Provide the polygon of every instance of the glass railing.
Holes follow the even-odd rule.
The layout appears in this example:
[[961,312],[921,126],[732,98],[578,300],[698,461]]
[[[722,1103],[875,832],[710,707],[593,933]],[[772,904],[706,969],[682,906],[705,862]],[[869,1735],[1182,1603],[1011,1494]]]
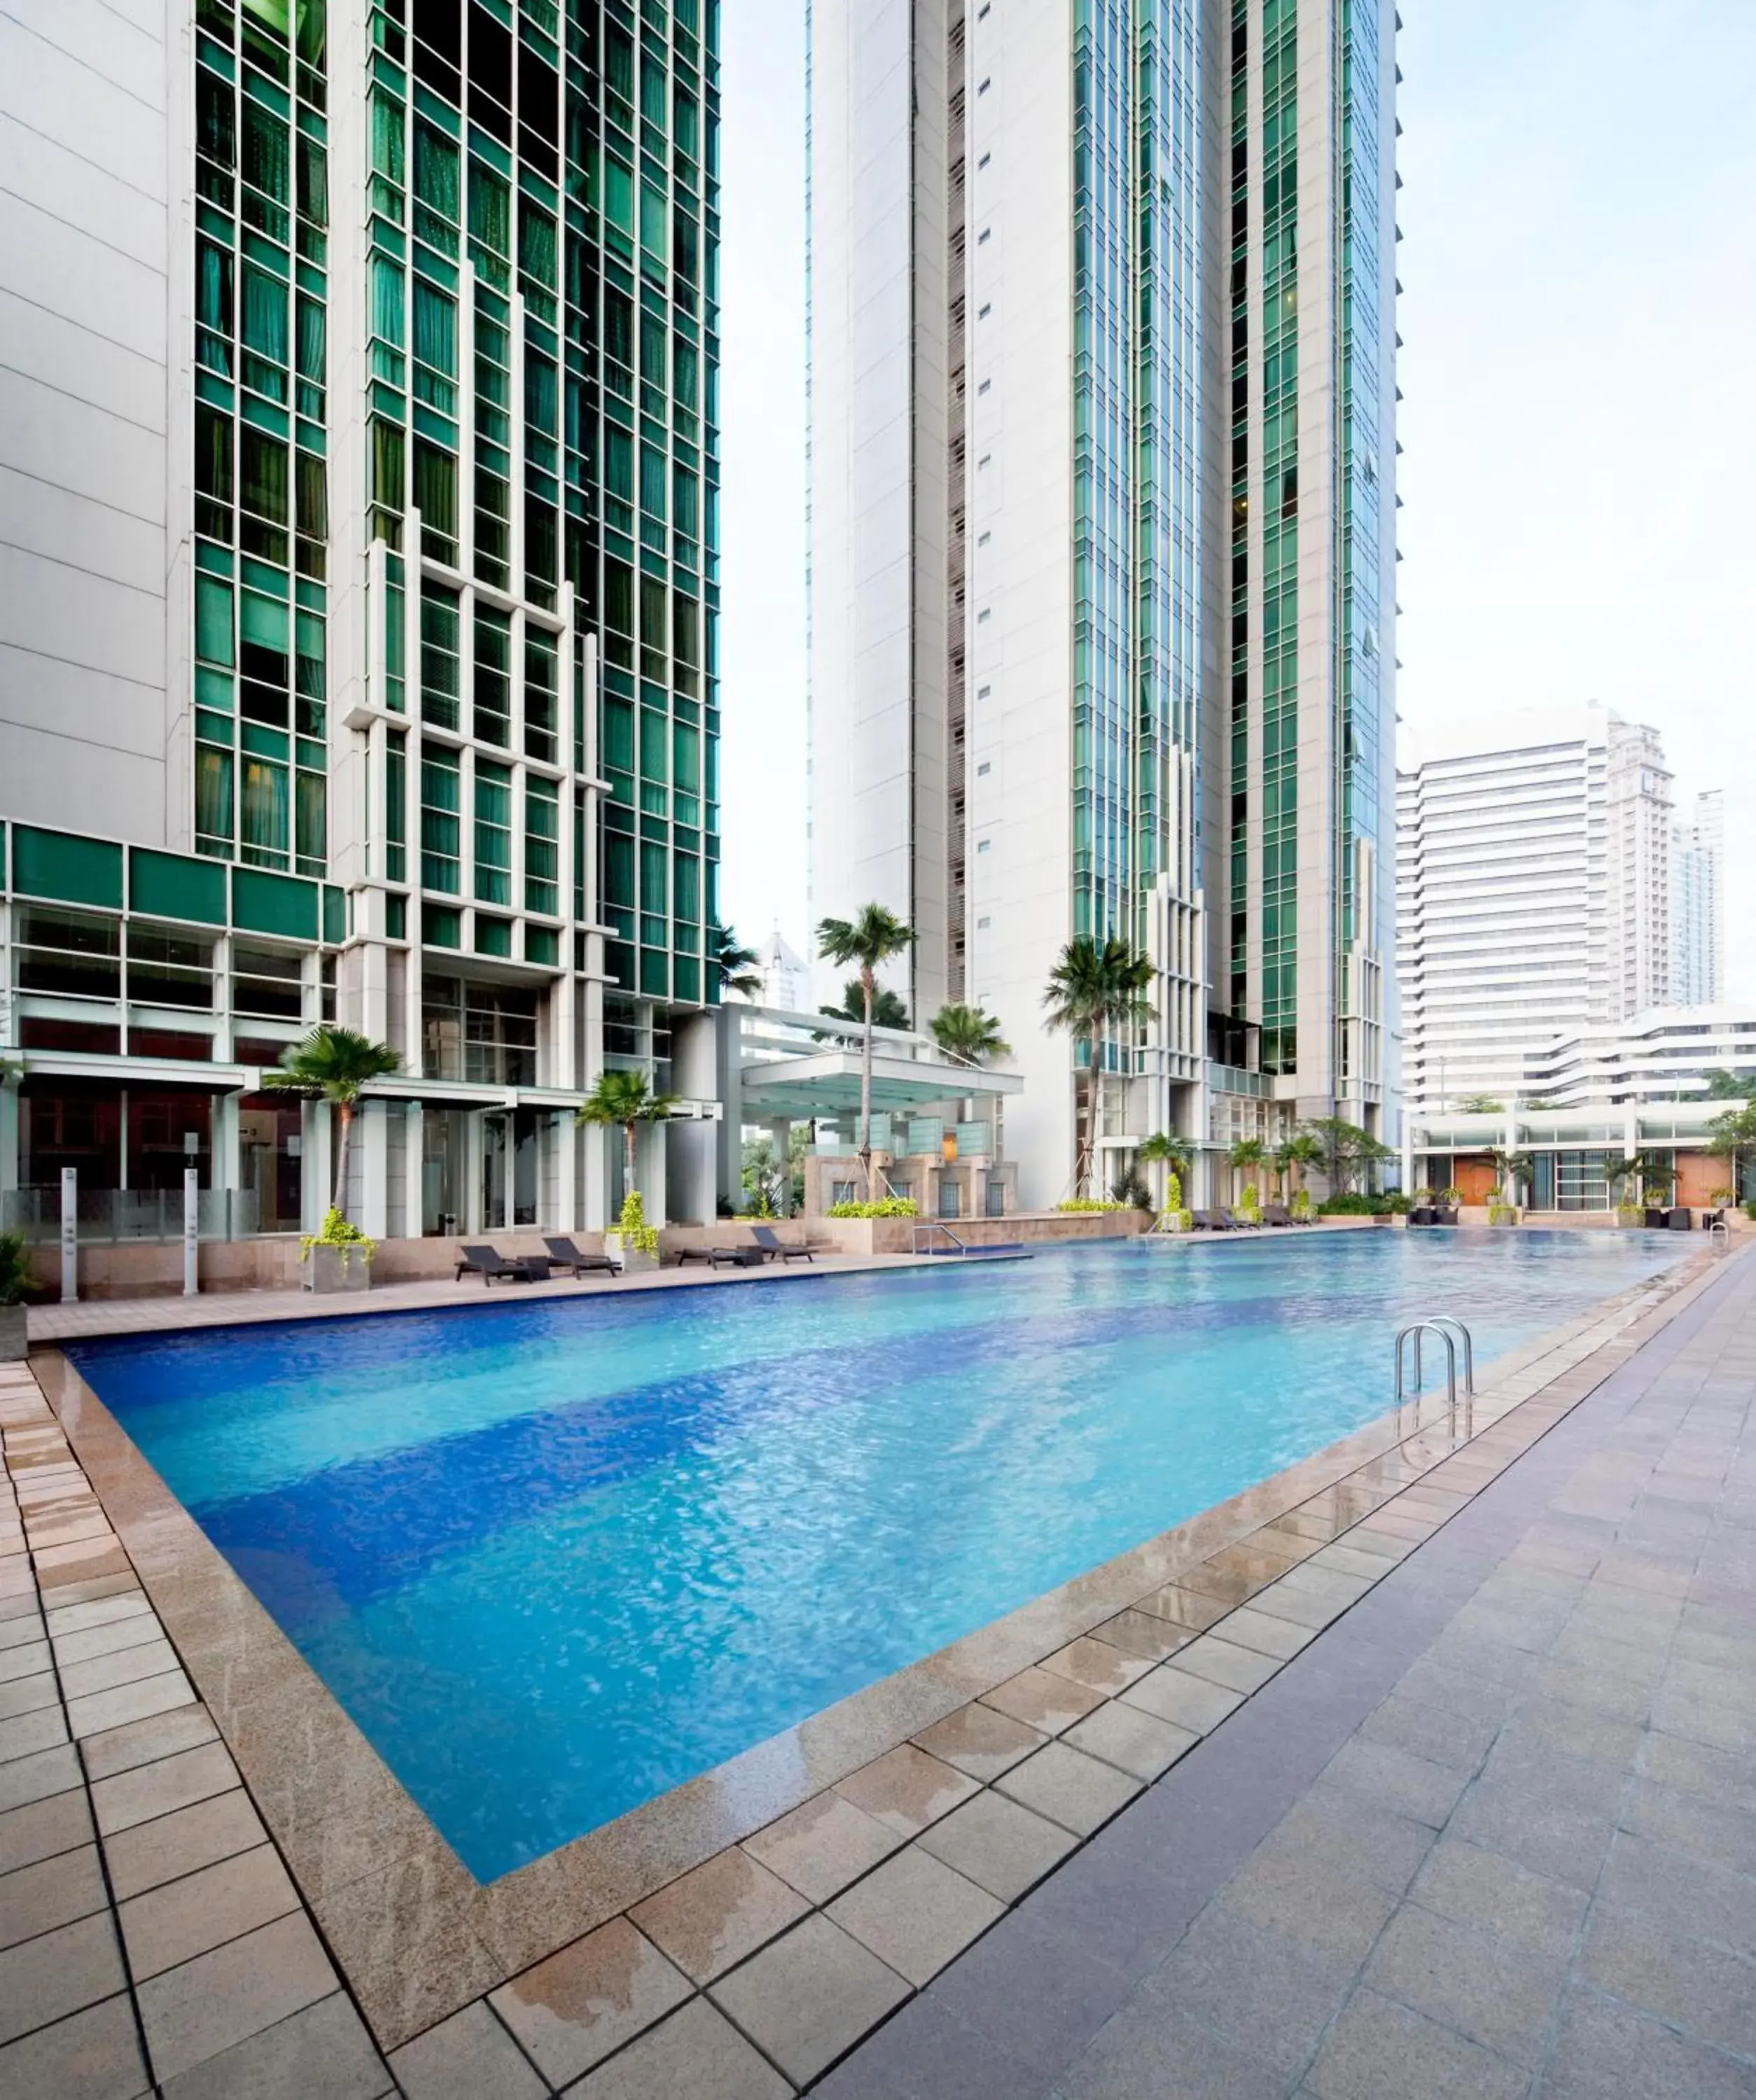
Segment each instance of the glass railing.
[[[135,1242],[174,1242],[183,1238],[183,1194],[180,1189],[137,1191],[82,1188],[77,1195],[77,1238],[80,1244],[99,1245]],[[20,1231],[31,1245],[58,1242],[62,1229],[61,1192],[58,1184],[0,1191],[0,1229]],[[207,1189],[198,1192],[197,1233],[203,1241],[232,1241],[258,1236],[261,1230],[259,1197],[254,1189]]]

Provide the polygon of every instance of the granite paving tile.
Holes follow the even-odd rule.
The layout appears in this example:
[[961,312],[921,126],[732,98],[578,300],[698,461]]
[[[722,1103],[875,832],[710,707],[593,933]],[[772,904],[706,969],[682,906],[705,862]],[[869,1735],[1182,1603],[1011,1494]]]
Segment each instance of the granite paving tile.
[[[1228,1614],[1222,1626],[1224,1641],[1282,1661],[1289,1660],[1316,1638],[1316,1630],[1252,1609],[1247,1604]],[[1177,1660],[1187,1665],[1188,1652],[1185,1649]]]
[[126,1994],[117,1994],[0,2047],[0,2094],[6,2100],[139,2100],[152,2089],[140,2049],[133,2007]]
[[1093,1629],[1096,1636],[1129,1654],[1149,1661],[1162,1661],[1194,1637],[1194,1630],[1181,1625],[1152,1610],[1132,1607]]
[[[405,2100],[541,2100],[549,2089],[485,2001],[479,2000],[391,2054],[389,2062]],[[675,2100],[682,2100],[687,2087],[675,2088]]]
[[104,1732],[130,1721],[152,1717],[196,1702],[195,1692],[180,1668],[68,1701],[67,1723],[76,1739]]
[[1041,1732],[1017,1723],[977,1701],[960,1708],[913,1737],[916,1746],[979,1781],[991,1781],[1048,1739]]
[[96,1781],[218,1740],[218,1732],[206,1707],[198,1705],[132,1722],[82,1740],[79,1751],[90,1779]]
[[1140,1782],[1119,1769],[1061,1742],[1052,1742],[1010,1770],[995,1783],[996,1790],[1082,1837],[1088,1837],[1120,1810],[1140,1789]]
[[33,1674],[21,1674],[8,1681],[0,1681],[0,1721],[59,1707],[60,1694],[54,1671],[45,1668]]
[[914,1836],[976,1792],[977,1780],[910,1743],[906,1743],[836,1783],[835,1791],[858,1808],[903,1836]]
[[709,1995],[720,2010],[796,2084],[804,2085],[816,2078],[910,1993],[903,1978],[819,1912],[792,1927],[783,1937],[712,1985]]
[[1564,1961],[1502,1946],[1493,1935],[1436,1916],[1411,1903],[1399,1909],[1374,1948],[1364,1974],[1372,1988],[1513,2061],[1534,2067],[1545,2046],[1565,1975]]
[[673,1963],[698,1985],[709,1982],[796,1921],[810,1907],[803,1897],[740,1848],[735,1847],[714,1857],[633,1908],[629,1917]]
[[1045,1734],[1057,1735],[1104,1704],[1104,1695],[1087,1689],[1068,1677],[1039,1668],[1031,1668],[982,1695],[982,1702]]
[[1352,1982],[1352,1967],[1296,1939],[1255,1923],[1221,1904],[1209,1906],[1151,1977],[1145,1988],[1149,1996],[1193,2019],[1232,2045],[1262,2058],[1285,2076],[1295,2076],[1307,2065]]
[[0,1813],[78,1787],[82,1778],[77,1754],[71,1744],[64,1744],[0,1764]]
[[1530,2084],[1527,2070],[1414,2011],[1368,1990],[1357,1992],[1331,2027],[1308,2077],[1307,2088],[1321,2100],[1521,2100]]
[[[686,2005],[568,2091],[566,2100],[788,2100],[792,2088],[710,2002],[699,1997]],[[410,2100],[424,2100],[424,2096],[411,2091]]]
[[990,1790],[985,1790],[924,1833],[916,1843],[1006,1904],[1014,1903],[1074,1848],[1077,1841],[1070,1833],[1031,1811]]
[[[357,2011],[343,1992],[335,1992],[170,2079],[161,2087],[162,2100],[378,2100],[395,2092],[395,2082]],[[482,2089],[479,2100],[501,2100],[497,2089]]]
[[655,2023],[691,1994],[687,1979],[626,1917],[617,1917],[490,1993],[488,2003],[545,2076],[558,2087],[573,2080]]
[[823,1904],[903,1843],[904,1835],[833,1792],[817,1796],[743,1842],[746,1852],[814,1904]]
[[146,1763],[129,1767],[113,1776],[96,1780],[90,1792],[99,1828],[106,1836],[238,1787],[237,1770],[223,1744],[214,1740]]
[[1498,1935],[1509,1948],[1542,1957],[1560,1960],[1574,1947],[1587,1910],[1587,1892],[1550,1875],[1538,1873],[1516,1860],[1448,1835],[1440,1838],[1413,1886],[1414,1899],[1432,1912]]
[[122,1990],[126,1981],[113,1921],[104,1912],[42,1933],[0,1953],[0,2042],[8,2041]]
[[1216,1727],[1243,1703],[1242,1695],[1187,1673],[1173,1663],[1156,1669],[1121,1696],[1121,1701],[1195,1734],[1206,1733]]
[[1216,1632],[1202,1635],[1179,1652],[1176,1659],[1176,1667],[1246,1696],[1260,1688],[1280,1669],[1282,1658],[1236,1643]]
[[1063,1741],[1145,1782],[1157,1779],[1195,1745],[1193,1732],[1133,1704],[1110,1702],[1066,1732]]
[[1114,1696],[1153,1666],[1145,1659],[1127,1653],[1096,1637],[1084,1635],[1044,1660],[1043,1669],[1065,1676],[1105,1696]]
[[68,1740],[67,1718],[59,1704],[0,1721],[0,1771],[8,1762],[26,1759]]
[[0,1950],[107,1908],[108,1899],[95,1846],[87,1844],[0,1875]]
[[1756,2060],[1756,1961],[1742,1953],[1671,1935],[1644,1918],[1608,1909],[1592,1917],[1580,1957],[1579,1973],[1586,1982],[1729,2054]]
[[164,1639],[160,1622],[154,1612],[147,1609],[55,1634],[53,1643],[55,1659],[64,1668],[129,1648],[152,1645]]
[[76,1786],[0,1814],[0,1873],[7,1873],[89,1842],[95,1831],[85,1790]]
[[1378,1802],[1435,1828],[1444,1825],[1468,1783],[1467,1774],[1427,1758],[1357,1734],[1339,1751],[1324,1771],[1327,1783]]
[[1057,2100],[1282,2100],[1288,2089],[1285,2076],[1260,2056],[1226,2040],[1174,2009],[1166,2010],[1149,2001],[1129,2004],[1111,2017],[1073,2067],[1063,2074],[1054,2088]]
[[161,2085],[335,1992],[338,1979],[307,1917],[295,1912],[139,1983],[135,1991],[152,2070]]
[[157,1640],[116,1649],[74,1661],[57,1657],[62,1685],[70,1703],[87,1696],[176,1670],[180,1666],[171,1645],[161,1637]]
[[[1003,1902],[918,1846],[911,1844],[828,1905],[827,1917],[917,1988],[923,1985],[1005,1912]],[[1059,1745],[1052,1745],[1038,1757],[1049,1757]]]
[[0,1686],[45,1672],[51,1668],[53,1659],[50,1646],[46,1639],[38,1639],[0,1648]]
[[111,1883],[118,1902],[266,1843],[267,1833],[244,1790],[237,1789],[107,1836],[104,1849]]
[[121,1902],[118,1914],[131,1973],[139,1983],[299,1908],[299,1898],[273,1846],[264,1843]]
[[1749,2067],[1614,1999],[1577,1986],[1569,1993],[1538,2090],[1542,2100],[1749,2100],[1756,2082]]

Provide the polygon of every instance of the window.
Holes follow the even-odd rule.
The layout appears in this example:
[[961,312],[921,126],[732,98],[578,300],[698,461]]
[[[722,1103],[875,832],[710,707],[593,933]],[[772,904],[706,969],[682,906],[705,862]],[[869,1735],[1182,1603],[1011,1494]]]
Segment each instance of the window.
[[557,748],[558,638],[528,623],[525,637],[524,746],[526,755],[545,763],[554,763]]
[[233,1012],[244,1016],[299,1021],[303,1015],[302,968],[301,955],[235,941],[232,951],[232,995]]
[[422,718],[447,730],[458,729],[461,688],[461,651],[459,601],[457,594],[430,585],[423,585],[421,603],[421,651],[420,669]]
[[386,876],[393,882],[406,880],[407,799],[406,738],[399,733],[386,737],[385,759],[385,790]]
[[457,558],[457,462],[453,457],[417,435],[413,441],[413,496],[421,517],[421,553],[426,557],[455,568]]
[[288,770],[286,765],[246,754],[242,760],[239,833],[240,856],[249,864],[285,868],[288,858],[289,819]]
[[426,976],[422,988],[423,1062],[426,1076],[512,1087],[536,1083],[536,993],[502,985],[474,983],[453,977]]
[[457,752],[423,743],[421,777],[421,884],[427,889],[454,895],[460,891],[461,808],[461,805],[460,758]]
[[991,380],[984,379],[978,384],[977,391],[978,396],[985,395],[991,389]]
[[479,759],[474,767],[474,893],[479,902],[504,906],[511,902],[511,800],[510,770],[504,766]]
[[554,783],[529,778],[525,787],[525,907],[531,911],[554,915],[558,910],[558,790]]
[[75,997],[117,998],[121,993],[121,921],[117,920],[38,907],[19,907],[14,949],[14,985],[20,989]]
[[474,735],[481,740],[510,748],[511,736],[511,635],[509,615],[479,608],[474,619]]
[[991,770],[991,761],[982,761],[977,766],[977,774],[978,778],[988,775]]
[[196,823],[198,850],[212,851],[216,846],[228,854],[232,846],[233,824],[233,761],[231,751],[204,743],[197,746],[196,762]]
[[978,854],[984,854],[991,851],[992,841],[989,840],[982,840],[977,843],[977,851]]
[[991,228],[983,228],[978,235],[977,245],[983,245],[988,242],[991,235]]

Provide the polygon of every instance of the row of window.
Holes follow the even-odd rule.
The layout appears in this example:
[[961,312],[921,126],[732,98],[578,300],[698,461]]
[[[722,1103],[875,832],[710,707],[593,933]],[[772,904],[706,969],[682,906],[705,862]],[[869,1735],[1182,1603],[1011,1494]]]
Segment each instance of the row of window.
[[[174,927],[39,906],[20,906],[14,921],[13,982],[17,990],[61,996],[128,1000],[135,1004],[214,1012],[217,937]],[[303,955],[233,938],[227,960],[231,1012],[242,1016],[298,1022],[306,1014]]]

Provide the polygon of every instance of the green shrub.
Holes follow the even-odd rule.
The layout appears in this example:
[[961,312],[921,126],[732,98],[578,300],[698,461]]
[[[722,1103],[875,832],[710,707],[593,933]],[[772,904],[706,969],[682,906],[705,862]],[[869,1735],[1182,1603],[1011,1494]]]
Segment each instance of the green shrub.
[[302,1253],[308,1257],[314,1249],[324,1246],[357,1251],[369,1263],[376,1251],[376,1242],[346,1219],[340,1209],[333,1206],[327,1211],[322,1228],[318,1233],[301,1238]]
[[1090,1198],[1072,1198],[1057,1202],[1054,1207],[1057,1211],[1074,1213],[1113,1212],[1125,1211],[1135,1207],[1132,1203],[1120,1201]]
[[620,1234],[624,1248],[655,1259],[659,1253],[659,1235],[657,1230],[648,1224],[645,1215],[643,1198],[639,1190],[632,1190],[625,1196],[616,1225],[613,1229]]
[[[1388,1196],[1367,1194],[1361,1192],[1345,1191],[1325,1198],[1318,1207],[1318,1215],[1331,1216],[1380,1216],[1395,1214],[1399,1199]],[[1407,1209],[1406,1198],[1401,1200],[1401,1208]]]
[[855,1219],[889,1217],[914,1217],[919,1215],[919,1207],[912,1198],[891,1197],[871,1202],[846,1202],[832,1205],[825,1214],[832,1219]]
[[1411,1208],[1411,1198],[1401,1190],[1390,1192],[1384,1200],[1390,1215],[1406,1215]]
[[27,1242],[21,1231],[0,1232],[0,1307],[10,1308],[20,1305],[41,1289],[30,1273]]
[[1289,1214],[1295,1219],[1309,1219],[1313,1215],[1313,1201],[1308,1190],[1302,1188],[1294,1193],[1289,1206]]

